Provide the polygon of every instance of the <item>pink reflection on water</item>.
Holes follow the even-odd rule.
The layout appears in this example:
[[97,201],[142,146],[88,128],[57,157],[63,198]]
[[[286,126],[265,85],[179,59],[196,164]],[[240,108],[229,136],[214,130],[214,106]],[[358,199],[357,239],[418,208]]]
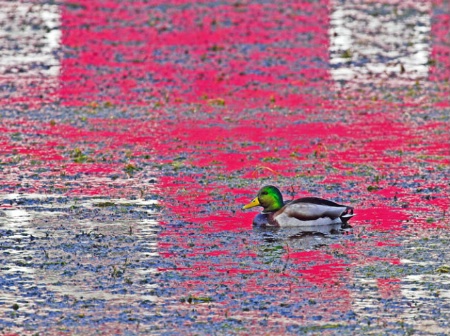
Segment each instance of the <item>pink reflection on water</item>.
[[[277,102],[291,106],[307,103],[314,95],[294,92],[303,90],[303,86],[316,86],[319,79],[324,80],[328,76],[325,68],[312,67],[308,60],[320,58],[326,63],[328,39],[321,33],[326,25],[327,11],[326,3],[319,5],[295,2],[278,4],[249,4],[238,6],[226,2],[218,6],[201,5],[182,7],[178,4],[144,3],[123,4],[118,1],[110,1],[101,5],[90,1],[80,1],[76,9],[63,6],[63,21],[65,29],[63,45],[70,48],[69,57],[63,60],[62,84],[60,94],[65,104],[80,105],[87,101],[106,100],[118,105],[127,102],[135,104],[187,103],[219,98],[234,106],[254,107],[269,103],[271,94]],[[287,87],[293,87],[289,93]]]

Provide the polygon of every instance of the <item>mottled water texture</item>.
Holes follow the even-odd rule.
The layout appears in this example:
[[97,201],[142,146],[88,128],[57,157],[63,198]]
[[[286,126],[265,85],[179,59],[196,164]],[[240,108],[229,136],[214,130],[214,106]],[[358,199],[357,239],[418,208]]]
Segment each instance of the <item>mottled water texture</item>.
[[[282,1],[159,1],[79,1],[51,2],[0,1],[0,335],[294,334],[347,335],[361,334],[440,335],[450,334],[450,219],[450,6],[448,1]],[[353,227],[310,230],[252,228],[253,211],[240,210],[264,184],[277,185],[288,199],[311,194],[353,206],[357,214],[350,222]]]

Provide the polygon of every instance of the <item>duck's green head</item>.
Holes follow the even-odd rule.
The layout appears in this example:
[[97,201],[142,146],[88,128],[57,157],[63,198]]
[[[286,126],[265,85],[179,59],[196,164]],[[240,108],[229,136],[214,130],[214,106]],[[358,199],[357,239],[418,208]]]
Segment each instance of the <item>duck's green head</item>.
[[260,189],[256,198],[249,203],[244,205],[242,209],[248,209],[259,205],[263,207],[265,212],[271,212],[276,211],[282,208],[284,204],[281,194],[277,187],[271,186],[265,186]]

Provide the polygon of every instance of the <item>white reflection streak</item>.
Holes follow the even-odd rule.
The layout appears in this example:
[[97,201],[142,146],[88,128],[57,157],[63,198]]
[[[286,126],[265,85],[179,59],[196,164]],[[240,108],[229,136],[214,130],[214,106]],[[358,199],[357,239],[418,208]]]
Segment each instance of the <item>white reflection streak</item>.
[[[30,249],[26,240],[23,248],[16,251],[9,251],[9,257],[8,270],[2,272],[16,275],[21,274],[29,275],[33,284],[44,286],[50,291],[64,295],[69,295],[77,299],[97,299],[108,300],[110,304],[146,300],[157,303],[158,297],[152,294],[115,293],[110,290],[105,291],[86,285],[85,279],[93,277],[90,270],[77,269],[76,273],[68,277],[59,269],[46,268],[38,271],[33,264],[22,266],[14,265],[13,260],[23,261],[25,257],[32,257],[38,259],[37,253],[47,253],[44,249],[40,250]],[[44,220],[55,228],[60,224],[57,217],[65,211],[54,211],[54,207],[69,209],[75,206],[84,209],[101,209],[97,204],[107,201],[117,205],[132,205],[147,207],[158,204],[157,200],[138,199],[134,200],[124,199],[87,198],[81,201],[69,202],[44,201],[48,198],[57,198],[62,196],[55,194],[18,194],[12,193],[3,196],[3,200],[27,199],[30,203],[39,204],[39,210],[28,209],[24,206],[2,209],[3,216],[0,216],[0,228],[9,229],[17,232],[17,238],[24,238],[21,234],[25,232],[38,238],[42,238],[47,231],[51,231],[51,227],[34,229],[33,220]],[[154,219],[142,219],[136,222],[121,221],[117,220],[111,222],[99,221],[89,220],[79,220],[64,225],[78,225],[80,232],[93,232],[106,235],[124,235],[133,225],[133,236],[139,236],[143,251],[135,251],[126,258],[132,260],[143,260],[159,258],[157,238],[160,226],[159,222]],[[157,281],[153,275],[159,271],[154,267],[139,268],[131,267],[127,268],[121,263],[113,264],[115,257],[100,257],[90,254],[74,254],[74,258],[81,263],[106,266],[103,275],[110,274],[112,265],[126,269],[126,277],[131,279],[154,278],[154,282],[141,285],[148,291],[158,287]],[[20,297],[20,293],[15,291],[13,295],[8,296],[8,292],[0,289],[0,296],[12,302]],[[71,244],[71,238],[66,236],[59,236],[58,239]],[[151,215],[155,215],[157,211],[150,208],[144,211]],[[64,252],[51,250],[49,254],[53,255],[58,253],[64,256]],[[53,232],[52,239],[57,239],[57,233]],[[45,262],[54,262],[54,258]],[[86,241],[91,241],[87,234]],[[31,202],[40,200],[44,202]],[[99,273],[99,277],[103,276]]]
[[61,32],[60,28],[61,20],[61,13],[58,5],[52,4],[37,4],[25,2],[13,1],[0,1],[0,76],[5,77],[55,77],[56,80],[60,72],[60,63],[57,54],[59,52],[61,40]]
[[330,61],[332,78],[337,81],[373,82],[377,79],[386,80],[391,84],[396,84],[414,81],[427,78],[429,69],[431,20],[430,16],[431,8],[431,2],[427,1],[379,2],[367,1],[340,1],[334,0],[332,4],[332,8],[330,16]]

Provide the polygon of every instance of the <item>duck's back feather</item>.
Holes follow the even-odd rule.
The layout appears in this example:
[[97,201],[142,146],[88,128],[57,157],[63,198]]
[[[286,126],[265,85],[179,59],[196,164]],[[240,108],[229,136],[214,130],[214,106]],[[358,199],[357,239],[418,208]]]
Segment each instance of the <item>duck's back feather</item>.
[[288,203],[288,204],[305,203],[315,204],[319,205],[323,205],[333,207],[346,207],[346,206],[336,203],[332,201],[316,197],[304,197],[297,199]]

